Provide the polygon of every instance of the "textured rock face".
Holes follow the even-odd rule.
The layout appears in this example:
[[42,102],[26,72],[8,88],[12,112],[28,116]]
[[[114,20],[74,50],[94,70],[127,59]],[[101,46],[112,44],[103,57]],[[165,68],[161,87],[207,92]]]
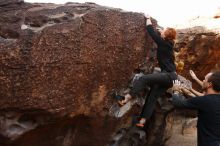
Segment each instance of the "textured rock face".
[[[128,116],[118,119],[108,116],[108,111],[113,101],[110,95],[113,89],[118,89],[126,86],[132,74],[133,70],[145,61],[146,53],[152,46],[152,42],[147,35],[145,29],[145,19],[143,15],[136,13],[122,11],[122,10],[99,6],[95,4],[89,3],[82,4],[70,3],[64,5],[44,4],[29,4],[19,0],[0,1],[0,4],[0,107],[0,142],[1,145],[7,145],[11,140],[15,140],[12,145],[24,146],[28,143],[32,145],[40,146],[55,145],[59,146],[82,145],[105,145],[112,134],[115,130],[123,125],[130,123]],[[63,116],[67,115],[74,118],[66,120]],[[48,139],[45,141],[41,139]]]
[[31,5],[23,3],[18,3],[15,10],[3,10],[1,13],[0,26],[0,56],[1,60],[0,63],[1,68],[0,75],[0,102],[1,108],[36,109],[42,109],[54,113],[70,114],[70,115],[98,113],[106,107],[108,102],[107,98],[109,91],[117,87],[121,87],[126,84],[133,71],[144,59],[145,54],[144,51],[148,46],[144,46],[146,42],[145,20],[143,16],[137,13],[125,12],[120,10],[103,7],[93,4],[77,4],[71,3],[64,5],[55,5],[51,4],[45,5]]
[[194,118],[187,116],[187,112],[191,112],[189,111],[177,111],[170,113],[166,118],[166,130],[164,133],[164,141],[165,139],[164,145],[167,146],[177,146],[175,145],[184,146],[193,146],[197,145],[197,131],[196,127],[197,123],[197,118]]
[[16,6],[16,4],[20,4],[24,3],[24,0],[1,0],[0,5],[1,7],[5,6],[3,7],[15,4]]

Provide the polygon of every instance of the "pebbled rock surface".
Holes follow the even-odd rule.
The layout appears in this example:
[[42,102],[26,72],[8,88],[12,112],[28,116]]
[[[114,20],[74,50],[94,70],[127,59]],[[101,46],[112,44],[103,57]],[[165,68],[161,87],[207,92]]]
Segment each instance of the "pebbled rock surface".
[[115,88],[126,86],[128,80],[132,74],[132,71],[136,68],[145,60],[146,50],[151,47],[151,41],[146,39],[147,35],[145,29],[145,19],[143,15],[136,13],[123,11],[119,9],[104,7],[89,3],[82,4],[72,3],[68,3],[64,5],[44,4],[28,4],[15,0],[13,1],[3,1],[1,12],[0,25],[0,100],[1,109],[9,108],[28,109],[42,109],[53,113],[72,116],[80,114],[97,114],[107,107],[110,91]]
[[[146,63],[146,55],[149,49],[152,49],[153,43],[145,29],[145,20],[144,15],[137,13],[122,11],[124,10],[100,6],[92,3],[68,3],[63,5],[47,4],[34,4],[26,3],[21,0],[4,0],[0,2],[0,112],[0,144],[4,146],[26,146],[27,144],[45,146],[49,145],[60,146],[83,145],[98,146],[102,146],[108,143],[111,135],[121,127],[131,124],[128,116],[118,119],[109,116],[109,109],[115,102],[111,96],[113,90],[127,87],[128,83],[133,71],[144,64],[148,67]],[[154,62],[150,61],[151,69]]]

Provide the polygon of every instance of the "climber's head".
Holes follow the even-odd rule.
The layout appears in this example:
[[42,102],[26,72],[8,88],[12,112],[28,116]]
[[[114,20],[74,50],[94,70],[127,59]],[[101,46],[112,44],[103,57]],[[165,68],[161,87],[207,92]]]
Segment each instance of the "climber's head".
[[162,34],[162,36],[165,40],[174,41],[176,38],[177,33],[175,29],[173,28],[167,28],[162,32],[161,36]]

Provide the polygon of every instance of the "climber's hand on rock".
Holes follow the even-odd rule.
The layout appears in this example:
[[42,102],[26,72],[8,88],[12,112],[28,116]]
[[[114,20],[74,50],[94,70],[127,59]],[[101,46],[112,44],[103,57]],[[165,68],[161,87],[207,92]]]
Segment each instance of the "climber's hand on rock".
[[148,19],[152,18],[151,17],[150,15],[146,14],[145,13],[145,17]]
[[175,91],[180,91],[181,89],[181,82],[179,80],[175,80],[174,79],[173,84],[172,90]]

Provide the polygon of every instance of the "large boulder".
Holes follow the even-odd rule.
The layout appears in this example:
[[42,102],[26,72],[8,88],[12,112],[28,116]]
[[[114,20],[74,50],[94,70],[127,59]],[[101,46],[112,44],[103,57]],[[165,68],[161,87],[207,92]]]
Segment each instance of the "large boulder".
[[1,145],[8,145],[13,139],[13,145],[18,145],[23,146],[28,144],[45,146],[50,145],[58,146],[83,145],[105,145],[108,141],[113,133],[122,126],[130,124],[129,113],[125,116],[119,119],[109,116],[109,110],[114,102],[111,93],[116,89],[126,88],[133,71],[146,61],[146,53],[152,48],[153,44],[145,29],[145,20],[144,15],[137,13],[122,11],[124,10],[100,6],[92,3],[68,3],[64,5],[46,4],[33,4],[25,3],[20,0],[12,0],[0,2],[0,113],[0,137]]
[[98,113],[109,104],[108,95],[112,89],[125,86],[135,68],[145,60],[145,51],[152,46],[151,41],[148,40],[149,44],[147,45],[144,16],[138,13],[126,12],[119,9],[104,7],[94,4],[88,3],[83,4],[69,3],[64,5],[44,4],[39,4],[31,5],[19,3],[20,7],[16,7],[16,10],[3,11],[1,15],[5,16],[0,18],[0,66],[0,101],[1,109],[13,108],[22,109],[42,109],[54,113],[58,113],[63,115],[67,114],[72,116],[80,114],[91,114],[91,112]]

